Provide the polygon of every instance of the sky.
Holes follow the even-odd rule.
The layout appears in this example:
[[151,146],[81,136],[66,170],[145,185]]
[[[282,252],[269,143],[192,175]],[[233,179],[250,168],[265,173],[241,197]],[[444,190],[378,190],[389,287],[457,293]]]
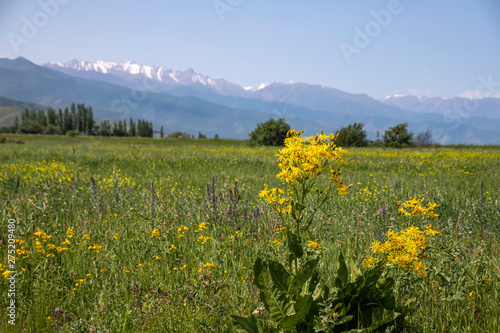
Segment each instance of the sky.
[[222,78],[242,86],[257,86],[262,83],[298,81],[335,88],[351,93],[364,93],[378,99],[393,94],[406,94],[447,97],[462,96],[473,97],[500,96],[500,2],[496,0],[383,0],[361,1],[319,0],[118,0],[0,0],[0,56],[13,59],[22,56],[37,64],[43,64],[51,61],[66,62],[73,59],[100,60],[115,62],[130,60],[143,65],[163,66],[175,70],[191,69],[214,78]]

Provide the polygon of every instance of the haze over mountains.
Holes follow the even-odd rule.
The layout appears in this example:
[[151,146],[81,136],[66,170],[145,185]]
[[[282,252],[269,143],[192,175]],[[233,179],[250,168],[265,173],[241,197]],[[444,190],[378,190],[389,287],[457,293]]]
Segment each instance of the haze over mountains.
[[351,94],[337,89],[297,82],[263,84],[257,87],[242,87],[223,79],[214,79],[190,69],[183,71],[173,70],[158,66],[146,66],[127,61],[116,63],[97,61],[73,60],[67,63],[50,63],[38,66],[23,58],[13,60],[2,58],[0,62],[0,96],[20,101],[41,104],[57,108],[68,106],[71,102],[84,103],[93,107],[96,119],[115,119],[142,118],[153,122],[156,131],[163,125],[166,132],[185,131],[195,135],[200,131],[210,137],[217,133],[222,137],[245,139],[259,122],[263,122],[272,117],[277,118],[284,117],[293,128],[304,129],[309,134],[314,134],[322,128],[326,131],[334,131],[353,122],[363,122],[370,138],[375,139],[377,131],[382,135],[387,128],[401,122],[408,122],[410,129],[416,134],[422,130],[431,130],[434,141],[439,143],[500,144],[500,99],[490,98],[472,100],[461,98],[445,99],[437,97],[393,96],[378,101],[365,94]]

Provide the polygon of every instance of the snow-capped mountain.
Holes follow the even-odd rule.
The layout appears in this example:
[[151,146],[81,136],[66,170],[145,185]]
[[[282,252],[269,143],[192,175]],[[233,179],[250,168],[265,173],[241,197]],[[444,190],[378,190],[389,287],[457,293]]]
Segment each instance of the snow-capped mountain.
[[[298,82],[270,83],[245,88],[222,79],[213,79],[189,69],[185,71],[176,71],[158,66],[143,66],[130,61],[115,63],[100,61],[93,62],[76,60],[63,64],[53,62],[41,67],[23,58],[12,59],[0,59],[0,95],[9,99],[60,108],[75,102],[84,103],[92,106],[97,119],[123,119],[131,117],[147,119],[172,131],[180,130],[195,133],[219,134],[224,137],[244,138],[257,124],[271,118],[285,118],[293,128],[300,128],[315,134],[321,128],[328,132],[355,122],[363,122],[370,138],[375,138],[375,134],[397,124],[406,122],[415,134],[423,130],[431,130],[437,143],[500,143],[499,99],[485,97],[479,101],[462,98],[443,99],[438,97],[392,96],[381,101],[364,94],[352,94],[334,88]],[[137,94],[133,90],[144,90],[148,93]],[[487,115],[496,115],[495,119],[484,117]]]
[[56,70],[75,76],[94,79],[110,83],[128,86],[131,88],[164,91],[168,91],[175,87],[191,87],[199,89],[203,89],[226,95],[240,95],[245,93],[244,89],[223,79],[214,79],[208,76],[197,73],[190,68],[185,71],[173,70],[160,66],[152,66],[136,64],[134,61],[124,61],[116,63],[99,60],[94,62],[85,60],[79,60],[75,59],[65,63],[51,62],[44,65],[45,67]]
[[478,99],[472,99],[461,97],[446,98],[438,97],[417,96],[409,95],[391,95],[381,99],[381,102],[398,107],[403,109],[421,113],[429,113],[440,114],[446,117],[459,117],[464,118],[477,117],[481,117],[493,119],[500,119],[500,99],[490,97]]

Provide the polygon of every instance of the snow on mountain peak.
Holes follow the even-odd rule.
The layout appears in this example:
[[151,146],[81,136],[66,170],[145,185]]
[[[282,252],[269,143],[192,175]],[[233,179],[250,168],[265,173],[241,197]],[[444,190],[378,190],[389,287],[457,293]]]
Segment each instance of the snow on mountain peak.
[[191,67],[184,71],[173,70],[160,66],[154,66],[142,65],[130,60],[125,60],[117,63],[100,60],[95,61],[79,60],[74,59],[66,63],[50,62],[44,66],[61,71],[72,71],[71,75],[76,71],[94,73],[110,74],[128,81],[133,81],[141,77],[147,78],[166,85],[181,85],[185,86],[198,85],[208,86],[213,89],[219,92],[225,92],[231,94],[241,94],[243,90],[240,86],[231,83],[223,79],[213,79],[208,76],[197,73]]

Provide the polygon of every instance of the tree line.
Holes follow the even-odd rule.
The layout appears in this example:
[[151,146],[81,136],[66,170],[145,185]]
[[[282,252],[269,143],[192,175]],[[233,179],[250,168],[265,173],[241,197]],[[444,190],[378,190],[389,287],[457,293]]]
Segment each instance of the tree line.
[[[364,127],[363,123],[354,123],[339,129],[334,133],[338,133],[335,142],[339,147],[365,147],[369,146],[390,147],[395,147],[399,148],[413,146],[428,146],[433,144],[432,135],[429,130],[420,132],[414,139],[412,132],[408,130],[408,123],[401,123],[387,129],[384,133],[381,140],[379,133],[377,131],[377,140],[374,141],[368,140],[366,131]],[[284,140],[290,127],[283,118],[276,120],[271,118],[266,123],[259,123],[256,129],[249,134],[249,141],[251,145],[280,146],[284,144]]]
[[137,124],[131,117],[128,122],[124,120],[116,122],[106,120],[99,122],[94,121],[92,107],[79,104],[72,103],[69,108],[55,110],[51,107],[46,110],[30,110],[27,108],[21,113],[21,119],[16,115],[13,127],[3,128],[3,132],[26,134],[72,135],[117,136],[126,136],[153,137],[153,123],[138,118]]

